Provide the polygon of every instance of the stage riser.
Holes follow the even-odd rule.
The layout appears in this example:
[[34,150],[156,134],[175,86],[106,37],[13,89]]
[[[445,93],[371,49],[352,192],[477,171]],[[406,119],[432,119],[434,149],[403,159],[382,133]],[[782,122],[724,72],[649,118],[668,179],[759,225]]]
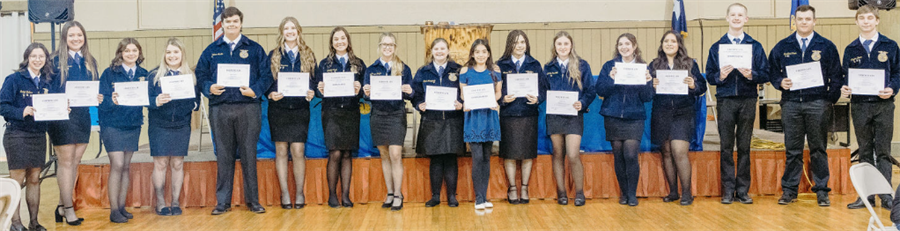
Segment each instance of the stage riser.
[[[215,206],[216,162],[184,162],[185,179],[180,200],[183,207]],[[619,196],[612,155],[608,153],[589,153],[582,156],[586,174],[584,192],[587,198],[607,198]],[[353,159],[353,176],[351,190],[351,200],[358,203],[363,202],[381,203],[386,193],[380,159],[376,158]],[[751,156],[751,172],[753,179],[750,194],[778,195],[782,192],[780,184],[785,160],[783,151],[752,151]],[[107,185],[109,165],[80,165],[78,180],[75,190],[75,201],[78,208],[97,207],[108,208]],[[695,196],[721,196],[719,153],[714,151],[690,152],[692,167],[692,187]],[[403,162],[404,168],[403,194],[406,202],[426,202],[431,196],[428,158],[404,158]],[[669,191],[661,165],[660,153],[643,153],[639,156],[641,175],[637,191],[638,197],[664,197]],[[133,163],[131,167],[131,188],[127,204],[134,207],[155,205],[155,198],[151,178],[154,163]],[[830,172],[829,185],[833,194],[856,194],[849,179],[850,149],[828,149]],[[327,202],[328,192],[326,173],[327,159],[307,159],[305,190],[307,204],[322,204]],[[534,199],[545,198],[556,198],[556,188],[552,172],[551,156],[541,154],[535,161],[529,186],[530,197]],[[280,205],[280,188],[276,174],[274,159],[258,160],[258,167],[260,203],[267,205]],[[503,160],[495,156],[491,158],[491,174],[488,198],[495,200],[506,199],[507,181],[503,166]],[[474,200],[471,173],[471,158],[459,157],[459,174],[458,199],[465,201]],[[237,162],[232,204],[244,204],[240,163]],[[574,197],[574,187],[571,177],[566,177],[569,197]],[[801,181],[800,192],[810,192],[810,185],[804,177]],[[289,174],[289,186],[294,184],[293,175]],[[804,163],[808,163],[808,153],[804,153]],[[294,192],[292,185],[290,189],[292,196]],[[170,191],[167,185],[166,192]]]

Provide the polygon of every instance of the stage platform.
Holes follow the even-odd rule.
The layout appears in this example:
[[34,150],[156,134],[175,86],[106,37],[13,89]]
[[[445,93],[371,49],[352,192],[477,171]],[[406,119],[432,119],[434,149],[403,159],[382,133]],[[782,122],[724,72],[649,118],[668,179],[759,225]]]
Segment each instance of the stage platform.
[[[183,191],[180,199],[182,206],[190,207],[215,206],[216,161],[206,141],[202,152],[191,151],[185,160],[185,177]],[[695,196],[721,196],[718,136],[707,132],[703,151],[691,152],[693,192]],[[108,207],[106,184],[109,171],[109,159],[105,157],[82,162],[78,169],[79,175],[75,190],[75,202],[77,208]],[[780,179],[784,171],[784,151],[756,149],[751,151],[751,173],[753,178],[750,193],[754,195],[781,195]],[[612,153],[592,152],[582,156],[586,174],[584,194],[589,198],[612,198],[620,196],[614,170]],[[351,198],[355,203],[382,202],[387,191],[384,186],[380,158],[354,158]],[[150,178],[153,166],[149,151],[144,146],[134,156],[131,168],[131,189],[127,203],[130,207],[153,206],[155,198]],[[424,202],[430,199],[429,158],[404,158],[404,180],[403,193],[407,202]],[[669,192],[661,165],[661,155],[655,151],[640,154],[641,175],[637,192],[638,197],[663,197]],[[828,150],[831,194],[856,194],[847,174],[850,166],[850,149],[832,145]],[[307,203],[313,205],[327,203],[326,159],[307,159],[305,195]],[[550,155],[539,155],[535,162],[529,186],[531,199],[556,198],[555,182],[552,176],[551,159]],[[267,205],[280,205],[280,192],[273,159],[259,159],[257,168],[260,203]],[[496,200],[506,198],[507,182],[501,160],[495,153],[491,160],[491,173],[488,198]],[[459,164],[459,175],[458,198],[463,201],[474,200],[471,173],[471,158],[462,155]],[[243,204],[243,195],[240,162],[237,162],[232,204]],[[780,133],[757,130],[754,135],[763,139],[782,142]],[[810,184],[805,174],[800,185],[800,192],[809,192]],[[575,196],[571,179],[567,178],[570,198]],[[808,163],[808,152],[803,159]],[[195,143],[190,150],[196,150]],[[293,185],[292,174],[291,178],[289,184]]]

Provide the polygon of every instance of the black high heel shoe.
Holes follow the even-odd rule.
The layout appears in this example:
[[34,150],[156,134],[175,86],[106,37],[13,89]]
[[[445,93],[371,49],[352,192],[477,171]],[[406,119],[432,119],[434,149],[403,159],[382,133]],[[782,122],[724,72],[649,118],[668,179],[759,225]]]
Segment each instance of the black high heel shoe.
[[670,193],[669,195],[663,198],[663,202],[672,202],[680,199],[680,196],[676,193]]
[[557,203],[560,205],[568,205],[568,200],[567,193],[563,191],[558,191],[560,192],[557,192],[558,197],[557,199]]
[[391,197],[391,198],[390,202],[387,202],[383,203],[381,207],[384,208],[392,208],[392,204],[394,195],[393,193],[388,193],[386,197]]
[[330,196],[327,203],[329,207],[334,208],[338,208],[340,207],[340,203],[338,202],[336,197],[332,197]]
[[516,192],[516,186],[514,185],[508,187],[507,197],[509,205],[510,204],[514,204],[512,205],[518,204],[520,203],[518,198],[516,199],[511,199],[510,193]]
[[350,199],[348,198],[344,198],[346,199],[342,199],[341,205],[344,207],[348,208],[352,208],[354,205]]
[[530,202],[530,198],[525,198],[524,194],[525,195],[527,195],[527,189],[528,185],[526,184],[522,184],[521,187],[521,192],[519,195],[519,203],[522,204],[527,204]]
[[574,201],[574,205],[577,206],[584,206],[586,202],[586,199],[583,193],[579,192],[580,193],[576,193],[576,196]]
[[60,223],[64,221],[69,225],[74,226],[79,226],[84,220],[83,218],[79,218],[74,221],[68,221],[68,220],[64,215],[59,213],[59,208],[63,208],[63,212],[67,209],[74,208],[72,207],[66,207],[58,206],[56,210],[55,211],[55,219],[57,223]]
[[400,201],[400,205],[398,206],[391,206],[391,211],[398,211],[402,209],[403,207],[403,201],[404,197],[401,195],[394,197],[395,202],[398,198]]

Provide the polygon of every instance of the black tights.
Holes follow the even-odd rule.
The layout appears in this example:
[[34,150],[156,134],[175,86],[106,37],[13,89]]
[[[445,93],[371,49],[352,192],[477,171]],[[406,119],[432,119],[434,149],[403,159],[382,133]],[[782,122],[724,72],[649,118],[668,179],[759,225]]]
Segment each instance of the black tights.
[[347,150],[331,150],[329,153],[329,158],[327,164],[327,178],[329,190],[329,201],[332,201],[332,197],[336,201],[337,197],[336,193],[336,189],[338,181],[338,176],[340,173],[340,180],[342,187],[342,196],[341,198],[344,203],[350,203],[350,197],[349,199],[352,171],[352,164],[351,151]]
[[[29,212],[30,221],[29,226],[34,227],[38,225],[38,214],[40,202],[40,196],[41,192],[40,187],[41,182],[40,177],[41,167],[35,167],[37,168],[15,169],[10,169],[10,177],[24,187],[25,187],[25,194],[23,197],[26,201]],[[18,200],[14,205],[16,208],[11,219],[12,224],[25,226],[21,223],[20,210],[20,205]]]
[[661,146],[661,151],[663,159],[663,168],[665,172],[670,191],[670,195],[678,195],[678,180],[680,180],[682,191],[682,198],[692,198],[691,179],[691,166],[688,154],[689,146],[688,141],[680,140],[666,140]]
[[442,185],[445,181],[447,186],[447,197],[456,196],[458,173],[458,169],[457,154],[451,153],[452,154],[431,155],[430,168],[430,175],[432,198],[439,198]]
[[638,160],[638,156],[640,148],[640,140],[616,140],[611,142],[614,156],[614,163],[616,176],[622,196],[630,200],[636,200],[636,190],[640,174],[640,168]]
[[111,211],[111,217],[116,217],[120,211],[124,211],[130,180],[130,165],[133,154],[133,151],[121,151],[117,152],[109,152],[108,154],[111,165],[110,172],[108,178],[108,194]]
[[553,144],[552,164],[553,174],[556,181],[558,198],[567,197],[564,178],[565,168],[565,161],[568,161],[569,167],[575,186],[576,193],[579,194],[583,193],[584,179],[584,172],[580,154],[581,135],[568,134],[564,135],[560,134],[555,134],[551,136],[552,146]]

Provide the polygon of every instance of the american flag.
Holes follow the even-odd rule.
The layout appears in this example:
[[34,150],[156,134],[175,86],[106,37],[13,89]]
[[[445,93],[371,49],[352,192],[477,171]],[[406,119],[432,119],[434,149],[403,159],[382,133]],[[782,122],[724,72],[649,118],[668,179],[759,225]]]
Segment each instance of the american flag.
[[224,30],[222,26],[223,22],[222,15],[223,12],[225,7],[224,0],[216,0],[213,17],[213,41],[217,40],[224,34]]

